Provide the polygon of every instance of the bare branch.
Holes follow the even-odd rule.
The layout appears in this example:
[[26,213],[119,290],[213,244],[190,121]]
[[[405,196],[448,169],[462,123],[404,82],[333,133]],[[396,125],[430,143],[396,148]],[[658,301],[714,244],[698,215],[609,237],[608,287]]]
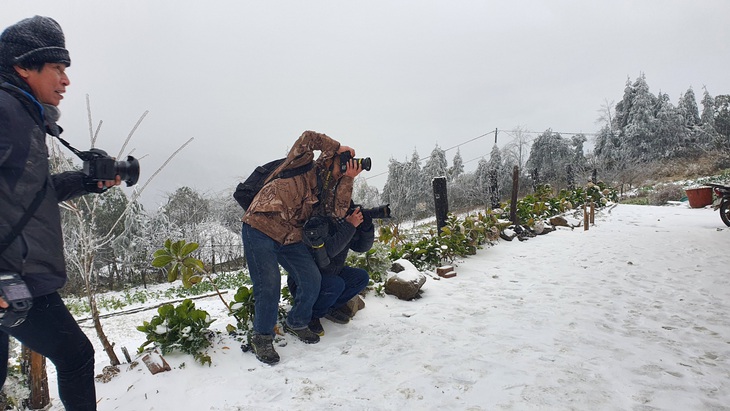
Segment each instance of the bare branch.
[[100,120],[98,125],[91,142],[91,147],[94,147],[100,131],[100,129],[103,123],[103,120]]
[[149,112],[147,109],[141,116],[136,123],[125,140],[123,145],[119,151],[117,157],[120,157],[123,153],[129,141],[138,127]]
[[192,137],[184,143],[174,152],[170,156],[152,175],[145,183],[133,196],[131,202],[135,201],[149,184],[161,171],[181,150],[195,139]]

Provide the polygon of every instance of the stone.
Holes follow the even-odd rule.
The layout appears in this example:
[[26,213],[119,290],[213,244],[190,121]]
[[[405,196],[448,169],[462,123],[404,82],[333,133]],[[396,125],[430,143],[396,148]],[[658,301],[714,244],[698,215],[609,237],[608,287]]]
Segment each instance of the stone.
[[342,307],[342,311],[346,312],[350,317],[354,317],[357,312],[365,308],[365,303],[360,295],[357,295],[350,300]]
[[421,288],[426,280],[426,276],[421,273],[417,273],[417,275],[412,278],[404,278],[400,277],[396,274],[388,279],[385,284],[385,294],[393,295],[402,300],[411,300],[418,297]]

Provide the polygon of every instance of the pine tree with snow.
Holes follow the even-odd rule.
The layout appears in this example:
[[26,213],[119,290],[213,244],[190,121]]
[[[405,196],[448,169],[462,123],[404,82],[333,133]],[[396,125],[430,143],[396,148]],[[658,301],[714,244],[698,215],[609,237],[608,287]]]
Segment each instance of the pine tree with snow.
[[463,159],[458,148],[457,147],[457,151],[453,158],[452,162],[452,166],[448,170],[448,176],[450,181],[454,180],[464,173],[464,166]]

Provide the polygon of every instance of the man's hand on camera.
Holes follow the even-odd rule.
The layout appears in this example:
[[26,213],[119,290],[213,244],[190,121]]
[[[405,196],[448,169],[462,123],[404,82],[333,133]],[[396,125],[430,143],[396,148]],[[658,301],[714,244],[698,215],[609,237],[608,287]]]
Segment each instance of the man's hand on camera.
[[7,302],[2,298],[0,298],[0,308],[3,309],[8,308],[9,306]]
[[117,175],[115,180],[96,181],[92,180],[87,177],[85,179],[84,184],[87,191],[93,193],[102,193],[106,191],[109,187],[117,186],[121,184],[121,176]]
[[346,151],[349,151],[351,155],[351,157],[355,157],[355,150],[352,148],[347,146],[343,146],[341,145],[337,152],[337,154],[340,154]]
[[363,216],[359,207],[344,219],[346,221],[355,227],[358,227],[363,221]]
[[354,178],[362,172],[362,168],[361,164],[353,159],[350,159],[347,164],[347,169],[344,175],[350,177]]

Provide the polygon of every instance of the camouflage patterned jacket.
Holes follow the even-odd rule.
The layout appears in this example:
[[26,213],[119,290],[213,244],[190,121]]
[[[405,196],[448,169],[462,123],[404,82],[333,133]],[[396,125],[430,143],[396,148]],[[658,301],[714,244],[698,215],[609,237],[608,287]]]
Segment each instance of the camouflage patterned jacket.
[[[339,142],[323,134],[310,131],[305,131],[294,144],[286,159],[278,169],[273,172],[272,176],[284,170],[302,166],[313,161],[315,150],[322,151],[312,170],[291,178],[275,179],[266,184],[256,196],[244,215],[242,221],[267,235],[280,244],[285,245],[302,241],[302,227],[312,215],[314,206],[319,200],[321,190],[325,209],[343,218],[349,207],[354,179],[345,176],[334,182],[329,181],[329,167],[340,146]],[[318,174],[322,182],[318,185]]]

